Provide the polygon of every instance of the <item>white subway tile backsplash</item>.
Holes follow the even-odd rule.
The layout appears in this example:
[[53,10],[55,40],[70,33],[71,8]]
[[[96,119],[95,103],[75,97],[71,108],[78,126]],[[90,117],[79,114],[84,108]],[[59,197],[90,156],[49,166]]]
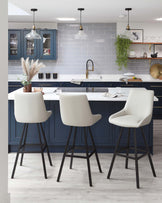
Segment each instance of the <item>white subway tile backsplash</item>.
[[[87,59],[92,59],[95,65],[95,69],[94,74],[121,74],[125,72],[133,72],[137,74],[145,74],[149,73],[149,62],[144,60],[129,60],[127,69],[123,68],[122,72],[118,70],[120,68],[115,64],[116,58],[115,45],[114,45],[116,37],[116,23],[94,23],[92,24],[83,24],[84,31],[89,37],[85,40],[78,40],[74,39],[75,34],[77,33],[79,28],[78,24],[58,24],[58,59],[55,61],[52,60],[46,61],[44,59],[43,63],[47,66],[44,68],[42,68],[41,72],[56,72],[62,74],[85,74],[86,64]],[[9,64],[8,74],[21,74],[22,72],[20,61],[9,61],[8,66]],[[155,62],[158,63],[158,61]]]

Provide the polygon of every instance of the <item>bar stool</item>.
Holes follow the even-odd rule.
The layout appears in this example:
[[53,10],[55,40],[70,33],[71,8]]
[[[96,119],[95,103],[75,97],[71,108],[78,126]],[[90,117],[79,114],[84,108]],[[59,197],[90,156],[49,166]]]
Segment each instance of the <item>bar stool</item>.
[[[128,98],[124,108],[120,111],[114,114],[109,117],[109,122],[117,126],[121,126],[121,131],[117,143],[112,159],[107,178],[109,179],[112,171],[113,165],[117,154],[118,155],[124,157],[126,157],[125,168],[128,168],[128,160],[129,158],[135,160],[136,180],[136,184],[137,188],[140,188],[139,179],[138,160],[146,155],[148,155],[149,160],[152,171],[154,177],[156,177],[156,175],[149,148],[146,138],[144,134],[143,127],[144,126],[149,124],[152,118],[153,102],[154,96],[154,92],[150,90],[148,90],[141,88],[135,88],[130,90]],[[141,128],[141,132],[144,142],[145,146],[145,150],[140,150],[142,149],[137,148],[136,134],[136,130],[137,128]],[[122,148],[119,147],[121,138],[122,136],[123,128],[127,128],[128,130],[128,140],[127,147],[122,149]],[[130,129],[132,128],[134,132],[134,147],[130,147]],[[129,156],[129,152],[130,148],[134,150],[134,156]],[[144,154],[138,156],[138,152],[142,151],[143,153]],[[126,151],[126,155],[122,154],[123,149]]]
[[[22,135],[20,140],[18,149],[13,169],[11,178],[14,178],[15,170],[16,170],[17,162],[19,157],[19,153],[22,153],[21,157],[20,166],[22,166],[25,149],[28,129],[29,123],[33,123],[37,124],[38,133],[39,137],[42,159],[44,174],[44,176],[47,180],[47,175],[45,162],[44,155],[44,151],[47,150],[47,153],[50,165],[52,166],[52,163],[47,143],[45,135],[43,128],[42,123],[48,120],[52,113],[52,111],[46,111],[46,109],[42,94],[43,93],[37,92],[35,93],[19,93],[15,94],[14,107],[14,112],[16,121],[20,123],[24,123],[24,125]],[[44,142],[43,144],[42,139],[43,137]],[[41,139],[41,135],[42,133],[42,137]]]
[[[90,108],[87,97],[86,95],[77,95],[61,94],[60,97],[60,106],[61,118],[64,125],[70,126],[70,130],[66,145],[58,175],[57,180],[57,182],[59,182],[61,175],[64,163],[65,157],[71,157],[70,165],[70,169],[72,169],[73,157],[78,158],[82,158],[87,159],[87,163],[89,180],[89,185],[92,186],[92,182],[90,164],[90,160],[89,158],[94,154],[95,154],[100,174],[102,172],[97,152],[95,144],[90,126],[94,125],[95,123],[101,119],[101,115],[99,114],[93,115]],[[84,156],[74,155],[74,149],[76,149],[75,144],[76,137],[77,133],[77,127],[81,128],[84,133],[84,137],[85,147],[80,147],[80,149],[84,149],[86,153],[86,156]],[[89,134],[92,142],[93,148],[92,146],[92,150],[90,153],[90,147],[88,146],[87,137],[88,133]],[[71,147],[69,147],[69,144],[72,133],[73,127],[74,129],[73,143]]]

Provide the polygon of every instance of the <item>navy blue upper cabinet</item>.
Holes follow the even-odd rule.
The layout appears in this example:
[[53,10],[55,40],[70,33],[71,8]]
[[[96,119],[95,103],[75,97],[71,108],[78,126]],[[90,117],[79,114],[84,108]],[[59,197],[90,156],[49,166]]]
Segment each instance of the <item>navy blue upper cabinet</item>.
[[8,35],[8,56],[9,60],[15,60],[20,59],[22,51],[21,48],[21,31],[19,30],[9,30]]
[[8,47],[9,53],[8,52],[9,58],[9,60],[18,60],[22,57],[26,58],[28,57],[31,59],[43,59],[56,60],[57,58],[57,46],[56,37],[57,31],[53,29],[49,30],[47,29],[37,30],[37,34],[38,33],[41,35],[42,39],[40,40],[27,40],[24,36],[32,30],[22,29],[20,30],[9,30],[9,49]]
[[40,46],[40,57],[38,58],[43,59],[56,59],[56,53],[57,55],[56,50],[56,30],[40,30],[41,39]]

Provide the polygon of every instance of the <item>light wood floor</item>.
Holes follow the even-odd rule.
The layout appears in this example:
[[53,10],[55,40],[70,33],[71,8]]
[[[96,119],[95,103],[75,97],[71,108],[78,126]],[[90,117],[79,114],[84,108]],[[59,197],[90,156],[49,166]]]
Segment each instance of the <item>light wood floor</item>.
[[139,165],[140,183],[141,189],[136,189],[135,178],[134,163],[133,159],[129,161],[129,170],[124,168],[125,161],[122,157],[117,157],[112,173],[112,179],[108,180],[106,178],[112,155],[113,154],[99,154],[101,165],[103,170],[103,174],[99,174],[96,162],[95,157],[91,157],[91,166],[93,185],[92,189],[88,186],[88,177],[87,173],[86,160],[78,159],[74,159],[74,167],[71,171],[69,168],[69,158],[67,158],[62,172],[61,182],[57,183],[56,180],[62,156],[62,154],[52,154],[52,159],[54,166],[50,167],[46,156],[46,162],[48,177],[47,181],[44,179],[40,154],[25,154],[24,160],[24,164],[22,167],[18,166],[15,175],[15,179],[11,180],[10,177],[15,157],[15,153],[9,153],[9,192],[11,196],[11,203],[84,203],[90,202],[105,203],[162,203],[162,130],[162,121],[154,121],[154,152],[153,160],[157,175],[157,178],[153,178],[147,157],[144,158],[139,161]]

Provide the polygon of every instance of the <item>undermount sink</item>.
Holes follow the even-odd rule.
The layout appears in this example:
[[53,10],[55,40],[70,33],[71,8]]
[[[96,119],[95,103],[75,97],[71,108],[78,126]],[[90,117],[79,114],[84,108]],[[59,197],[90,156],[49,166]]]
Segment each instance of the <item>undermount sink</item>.
[[66,87],[68,88],[59,88],[59,90],[61,90],[63,92],[108,92],[108,88],[102,87],[73,87],[75,88],[71,87]]

